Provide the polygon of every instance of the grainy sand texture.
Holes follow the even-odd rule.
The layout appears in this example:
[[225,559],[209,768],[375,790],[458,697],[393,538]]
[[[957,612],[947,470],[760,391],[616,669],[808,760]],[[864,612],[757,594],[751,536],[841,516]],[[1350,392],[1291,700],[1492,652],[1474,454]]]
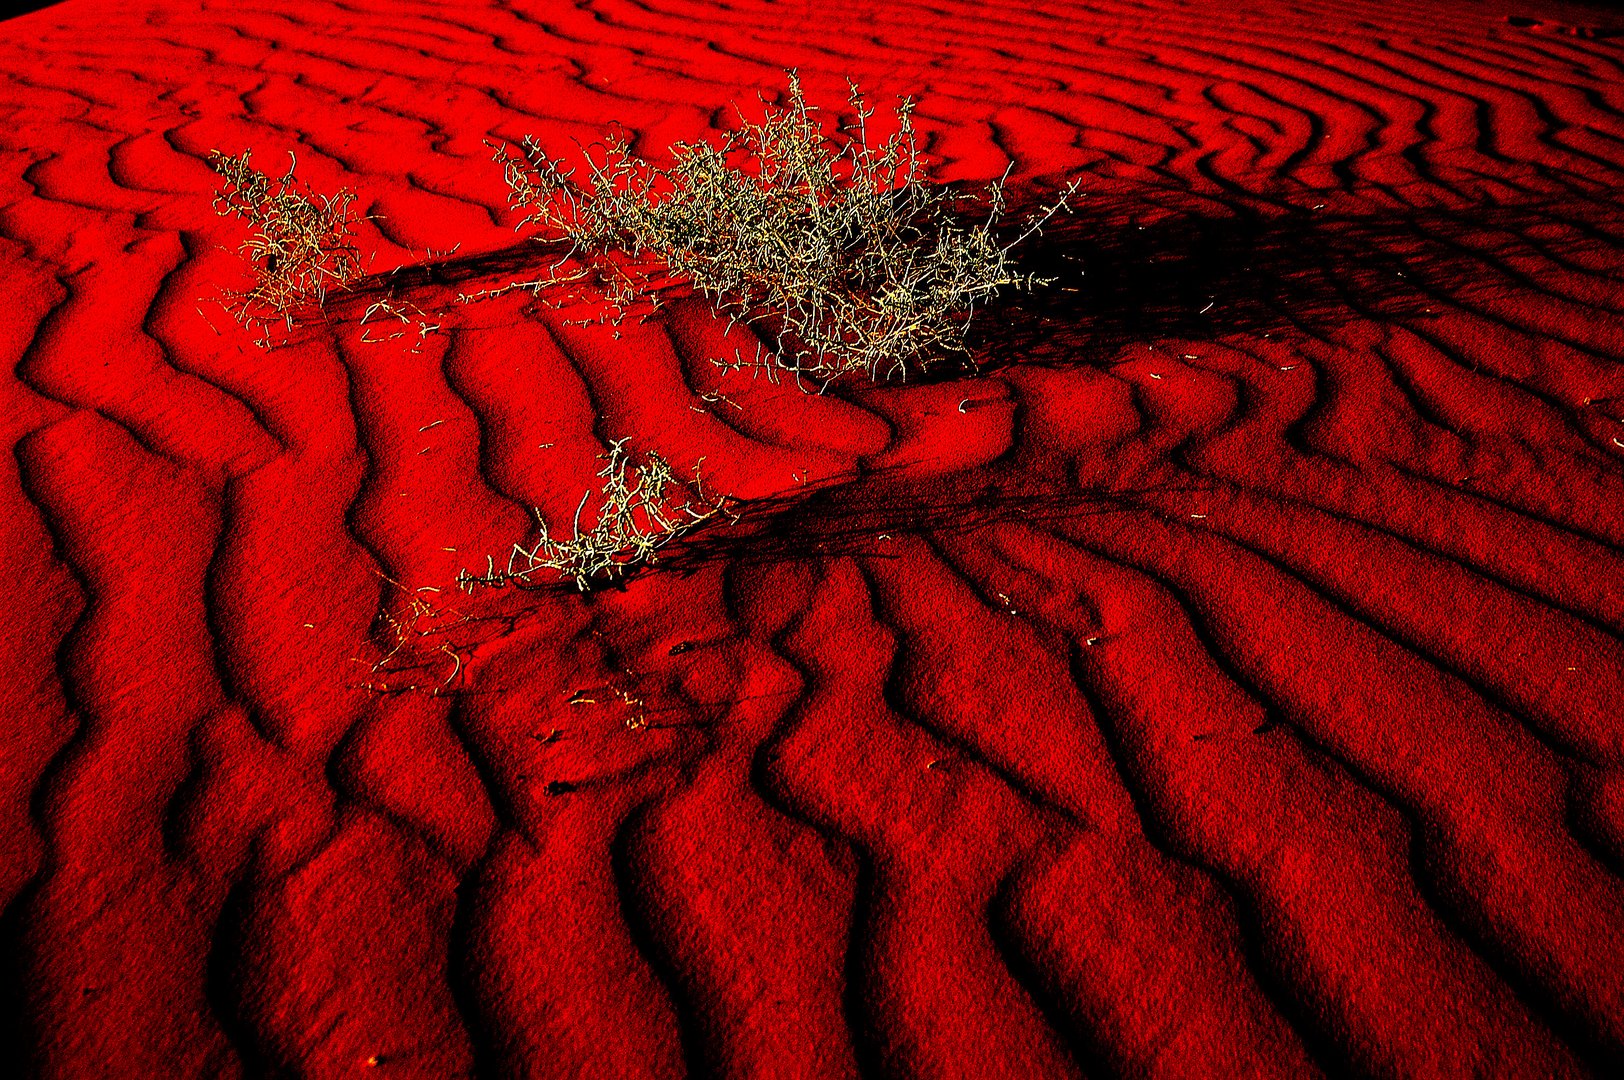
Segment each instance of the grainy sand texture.
[[[1137,2],[535,0],[66,3],[0,23],[0,935],[0,1058],[41,1077],[889,1077],[1618,1075],[1624,1044],[1624,15],[1597,5],[1352,0]],[[972,372],[834,383],[821,395],[709,363],[755,338],[680,296],[647,322],[580,327],[521,292],[465,308],[422,342],[363,342],[365,295],[339,298],[267,352],[208,299],[242,283],[241,225],[212,212],[211,149],[358,194],[359,242],[374,271],[434,261],[399,294],[433,308],[466,276],[530,260],[487,145],[531,134],[562,153],[620,123],[643,154],[720,131],[791,69],[836,114],[851,76],[881,109],[910,93],[941,182],[1008,180],[1013,201],[1031,206],[1076,176],[1086,197],[1021,257],[1058,284],[978,314]],[[706,523],[618,588],[456,593],[453,578],[573,512],[619,438],[741,499],[740,520]],[[369,690],[390,640],[380,616],[416,595],[455,609],[406,646],[422,691]]]

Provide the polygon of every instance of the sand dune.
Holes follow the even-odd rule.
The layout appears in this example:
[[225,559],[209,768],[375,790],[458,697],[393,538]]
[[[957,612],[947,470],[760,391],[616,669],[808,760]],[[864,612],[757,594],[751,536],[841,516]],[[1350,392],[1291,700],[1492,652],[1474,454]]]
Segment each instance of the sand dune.
[[[0,25],[0,282],[4,283],[0,575],[15,603],[0,651],[0,1055],[41,1075],[564,1076],[1580,1075],[1624,1066],[1624,19],[1580,4],[1322,2],[1013,4],[579,0],[576,4],[160,3],[124,10],[72,0]],[[975,355],[984,371],[805,393],[708,364],[743,338],[691,301],[616,337],[509,297],[473,308],[419,351],[362,342],[353,301],[269,353],[199,300],[240,277],[234,226],[211,213],[211,148],[359,192],[378,270],[438,255],[442,281],[522,260],[485,139],[590,140],[618,121],[649,151],[727,124],[732,103],[777,91],[793,65],[814,101],[841,102],[849,75],[878,101],[913,93],[943,181],[1010,180],[1026,202],[1081,174],[1083,207],[1027,253],[1065,285],[985,313]],[[424,694],[369,691],[379,613],[526,537],[530,507],[567,519],[609,440],[627,437],[746,500],[740,522],[701,530],[625,588],[458,599],[471,621],[422,644]]]

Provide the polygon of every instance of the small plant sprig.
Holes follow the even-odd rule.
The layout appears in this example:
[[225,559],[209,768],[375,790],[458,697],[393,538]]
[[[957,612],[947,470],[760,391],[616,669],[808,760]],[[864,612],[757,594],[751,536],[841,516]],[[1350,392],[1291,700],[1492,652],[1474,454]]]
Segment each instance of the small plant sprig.
[[271,327],[281,322],[290,332],[301,313],[324,306],[330,288],[345,288],[363,275],[359,254],[353,240],[356,217],[351,213],[356,194],[345,188],[332,195],[319,194],[294,176],[296,161],[291,153],[288,172],[274,179],[250,165],[251,150],[237,156],[211,151],[206,161],[224,181],[212,204],[220,216],[233,216],[247,223],[252,233],[238,249],[255,275],[253,285],[245,290],[221,289],[221,305],[243,326],[257,329],[259,345],[271,347]]
[[[859,370],[875,377],[926,367],[947,353],[966,353],[965,336],[976,308],[1004,288],[1031,289],[1049,281],[1017,271],[1011,252],[1064,208],[1078,187],[1075,181],[1032,217],[1014,241],[1002,243],[995,233],[1005,209],[1005,177],[988,187],[986,215],[974,224],[959,219],[951,190],[930,184],[913,122],[914,101],[904,98],[896,109],[897,130],[877,145],[870,144],[866,125],[873,113],[855,83],[848,83],[856,123],[827,132],[791,71],[787,104],[767,107],[761,123],[744,119],[717,143],[679,141],[670,148],[672,164],[661,168],[634,154],[623,134],[610,135],[601,154],[587,156],[585,176],[526,136],[518,151],[493,144],[494,159],[503,166],[509,205],[526,213],[520,227],[535,227],[534,239],[569,245],[562,255],[535,277],[462,299],[479,299],[515,289],[594,282],[613,309],[657,295],[667,284],[686,283],[712,301],[719,312],[763,328],[776,347],[772,363],[823,380]],[[749,366],[748,362],[715,362],[724,367]]]
[[538,537],[529,546],[514,544],[506,570],[497,569],[490,558],[485,573],[477,576],[465,569],[458,576],[458,585],[468,592],[480,587],[542,587],[551,580],[570,579],[584,592],[594,580],[614,580],[640,565],[656,563],[659,549],[706,520],[728,511],[727,497],[711,499],[704,494],[698,463],[694,467],[692,488],[677,479],[669,464],[655,452],[649,452],[641,464],[634,463],[624,449],[625,439],[611,443],[604,468],[597,474],[602,480],[594,522],[589,530],[582,532],[582,516],[594,492],[585,492],[576,511],[570,538],[556,538],[539,510],[534,511],[538,527]]

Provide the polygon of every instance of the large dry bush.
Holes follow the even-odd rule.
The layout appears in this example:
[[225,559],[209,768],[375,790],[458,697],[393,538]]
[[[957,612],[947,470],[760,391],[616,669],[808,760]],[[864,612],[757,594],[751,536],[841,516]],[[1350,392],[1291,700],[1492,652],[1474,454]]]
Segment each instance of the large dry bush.
[[517,150],[496,145],[512,205],[522,211],[535,239],[565,247],[560,256],[532,280],[511,284],[536,289],[591,280],[618,307],[682,283],[711,298],[719,311],[763,330],[774,348],[769,363],[822,380],[853,371],[890,376],[965,350],[965,336],[976,309],[1002,289],[1030,289],[1044,282],[1017,269],[1011,252],[1066,204],[1075,184],[1037,212],[1011,241],[998,236],[1006,199],[1003,179],[989,186],[985,201],[968,212],[950,189],[930,183],[916,133],[911,98],[896,106],[896,129],[876,145],[868,135],[873,112],[854,83],[850,87],[851,123],[825,126],[791,72],[786,104],[767,106],[760,122],[744,118],[716,142],[677,142],[663,167],[634,154],[624,136],[614,135],[580,167],[572,167],[527,136]]

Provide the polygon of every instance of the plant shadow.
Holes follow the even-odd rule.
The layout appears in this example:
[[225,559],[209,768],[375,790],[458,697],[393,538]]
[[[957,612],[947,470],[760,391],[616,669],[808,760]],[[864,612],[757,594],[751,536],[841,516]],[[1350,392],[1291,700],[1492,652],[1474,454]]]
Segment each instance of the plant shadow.
[[976,315],[969,363],[937,375],[950,377],[1024,361],[1108,362],[1123,345],[1168,338],[1201,341],[1298,331],[1319,336],[1350,322],[1426,318],[1437,305],[1470,289],[1527,288],[1507,260],[1529,250],[1537,233],[1542,254],[1569,264],[1587,250],[1609,250],[1617,241],[1589,222],[1598,207],[1585,199],[1398,211],[1386,209],[1357,214],[1235,206],[1228,213],[1165,211],[1140,200],[1118,207],[1083,201],[1077,212],[1062,216],[1021,247],[1021,270],[1053,281],[1049,286],[1012,294]]

